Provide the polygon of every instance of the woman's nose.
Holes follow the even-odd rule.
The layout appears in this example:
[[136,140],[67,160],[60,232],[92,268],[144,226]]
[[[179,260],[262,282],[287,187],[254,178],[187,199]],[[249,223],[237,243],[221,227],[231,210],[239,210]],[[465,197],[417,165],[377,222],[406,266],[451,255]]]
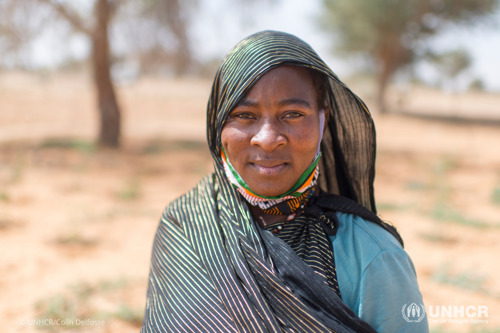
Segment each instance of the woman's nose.
[[270,121],[265,121],[260,124],[256,133],[251,139],[251,145],[258,146],[267,152],[272,152],[277,148],[286,144],[287,141],[285,136],[281,132],[280,126],[274,122]]

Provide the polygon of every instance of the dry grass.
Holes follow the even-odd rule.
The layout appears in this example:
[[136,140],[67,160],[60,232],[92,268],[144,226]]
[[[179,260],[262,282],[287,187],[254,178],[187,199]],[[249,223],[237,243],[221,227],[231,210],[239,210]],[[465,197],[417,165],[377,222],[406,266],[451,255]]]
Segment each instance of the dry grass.
[[[65,322],[65,325],[36,325],[37,329],[41,330],[56,331],[76,330],[87,329],[86,325],[80,324],[77,319],[87,319],[96,322],[109,322],[115,320],[120,320],[128,324],[133,327],[140,327],[144,316],[144,307],[132,308],[127,302],[132,290],[136,287],[137,283],[133,283],[125,279],[119,279],[108,281],[101,281],[95,284],[80,282],[69,286],[60,293],[37,301],[35,305],[38,320],[49,320]],[[102,329],[105,327],[101,327],[97,329]]]

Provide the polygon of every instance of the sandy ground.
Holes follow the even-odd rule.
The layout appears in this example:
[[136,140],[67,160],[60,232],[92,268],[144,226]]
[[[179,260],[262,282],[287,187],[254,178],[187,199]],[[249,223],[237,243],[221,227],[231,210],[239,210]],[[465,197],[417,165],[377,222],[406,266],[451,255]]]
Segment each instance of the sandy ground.
[[[211,82],[191,79],[173,81],[154,79],[145,79],[118,89],[124,116],[124,148],[120,151],[98,150],[91,144],[96,132],[97,118],[94,109],[93,92],[86,77],[71,75],[41,77],[2,73],[0,77],[0,241],[2,253],[0,257],[0,326],[3,332],[34,332],[39,330],[93,332],[138,332],[143,313],[152,239],[162,210],[171,200],[187,191],[212,169],[211,158],[205,143],[205,110]],[[431,323],[432,332],[500,332],[500,263],[500,127],[435,122],[394,115],[375,115],[378,137],[376,196],[380,215],[398,228],[406,243],[406,248],[414,262],[426,306],[488,306],[488,316],[488,324]],[[490,116],[500,116],[499,96],[487,95],[487,104],[482,110]],[[33,320],[43,318],[74,320],[59,326],[36,326]],[[433,93],[419,96],[432,105],[440,106],[439,96]],[[103,325],[77,324],[76,319],[104,321]],[[478,96],[459,97],[469,103]]]

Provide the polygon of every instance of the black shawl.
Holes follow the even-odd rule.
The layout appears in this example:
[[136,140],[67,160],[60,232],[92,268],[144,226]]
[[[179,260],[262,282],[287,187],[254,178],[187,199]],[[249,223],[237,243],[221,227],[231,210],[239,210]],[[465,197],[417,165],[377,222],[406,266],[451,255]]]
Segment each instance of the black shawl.
[[355,315],[342,301],[338,294],[284,241],[258,226],[253,219],[245,201],[231,185],[225,175],[219,151],[221,130],[229,113],[257,80],[267,71],[280,65],[296,65],[308,67],[321,72],[329,78],[328,96],[331,109],[330,119],[321,144],[323,155],[320,166],[321,174],[319,182],[324,191],[339,194],[321,198],[327,210],[353,213],[382,226],[399,238],[394,230],[379,220],[375,213],[373,190],[375,147],[375,133],[372,119],[364,103],[346,87],[306,43],[294,36],[282,32],[264,31],[246,38],[228,53],[217,71],[207,109],[207,136],[215,167],[215,173],[206,177],[193,190],[168,205],[162,217],[154,241],[148,290],[146,313],[141,332],[375,332],[370,326]]

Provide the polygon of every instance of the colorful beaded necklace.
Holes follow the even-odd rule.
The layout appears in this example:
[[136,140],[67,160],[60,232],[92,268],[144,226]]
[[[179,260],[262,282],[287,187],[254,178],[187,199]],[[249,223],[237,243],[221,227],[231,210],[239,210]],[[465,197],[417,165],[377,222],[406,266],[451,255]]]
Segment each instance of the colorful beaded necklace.
[[[304,192],[304,198],[300,201],[299,205],[295,211],[294,209],[294,212],[288,216],[286,220],[275,227],[272,231],[273,234],[278,234],[282,229],[285,224],[289,221],[293,219],[303,210],[304,210],[308,203],[310,199],[314,194],[316,186],[311,187],[305,194]],[[263,212],[267,214],[271,214],[264,210]],[[281,213],[278,215],[286,215]]]

